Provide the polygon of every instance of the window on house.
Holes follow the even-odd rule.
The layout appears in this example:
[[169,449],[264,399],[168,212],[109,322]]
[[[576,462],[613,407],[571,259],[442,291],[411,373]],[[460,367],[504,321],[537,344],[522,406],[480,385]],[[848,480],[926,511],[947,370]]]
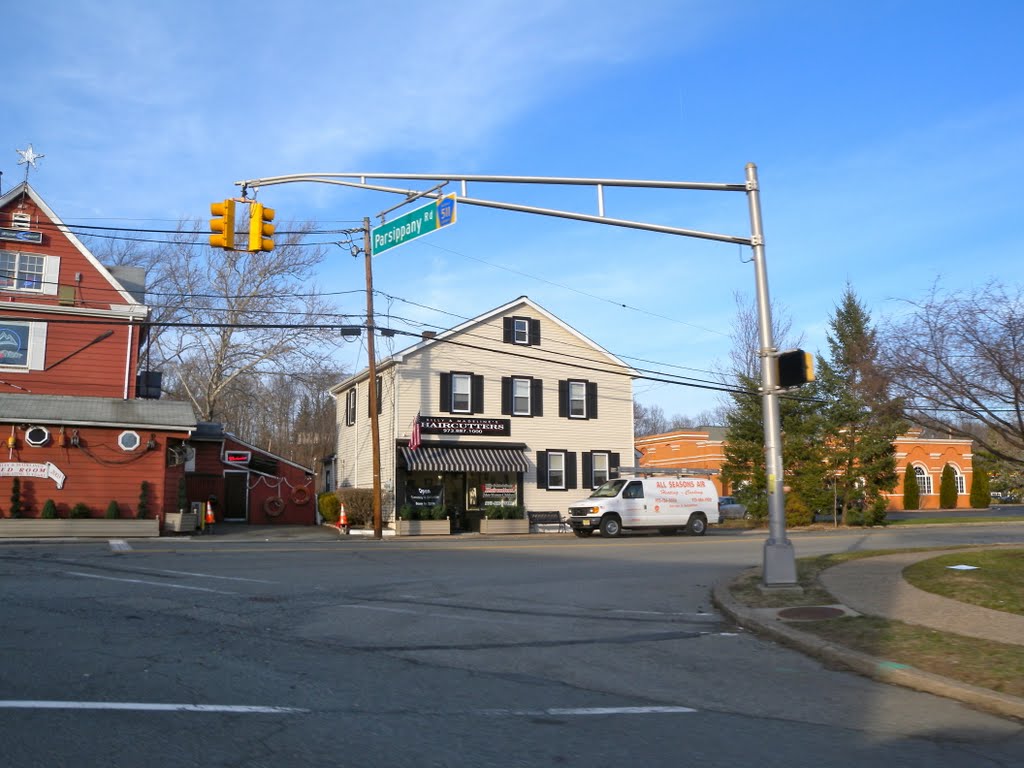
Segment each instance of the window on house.
[[[379,416],[382,412],[383,389],[382,382],[382,376],[378,375],[376,378],[376,407],[377,413]],[[371,389],[367,385],[367,416],[370,417],[370,408],[369,401]]]
[[0,322],[0,367],[9,369],[40,370],[44,369],[47,324],[40,322]]
[[525,376],[520,377],[502,377],[502,414],[520,416],[543,416],[542,400],[543,394],[543,380]]
[[440,392],[439,411],[449,413],[475,414],[484,412],[484,391],[483,376],[470,373],[454,371],[440,374]]
[[141,439],[137,432],[129,430],[121,432],[117,441],[122,451],[129,452],[136,450],[141,444]]
[[454,413],[469,413],[471,410],[471,375],[467,374],[453,374],[451,379],[452,385],[451,411]]
[[584,484],[591,488],[597,488],[610,480],[618,477],[620,457],[620,453],[608,451],[595,451],[582,453],[582,475]]
[[547,488],[552,489],[563,489],[566,487],[565,482],[565,454],[560,452],[548,452],[548,458],[547,481]]
[[915,466],[914,469],[915,474],[921,494],[925,495],[929,495],[933,493],[932,486],[932,479],[925,469],[919,466]]
[[534,318],[524,317],[504,317],[503,322],[503,342],[523,345],[536,346],[540,345],[540,321]]
[[592,468],[591,487],[596,488],[608,481],[609,477],[609,454],[596,452],[591,454]]
[[0,287],[21,290],[42,291],[44,269],[44,257],[40,255],[11,252],[0,252]]
[[962,495],[966,493],[965,488],[965,479],[959,468],[953,466],[955,485],[957,494]]
[[597,419],[597,383],[584,380],[564,380],[559,382],[559,416],[564,418],[577,419]]
[[346,392],[346,402],[345,411],[346,415],[345,420],[346,425],[350,426],[355,423],[356,415],[356,388],[354,387]]

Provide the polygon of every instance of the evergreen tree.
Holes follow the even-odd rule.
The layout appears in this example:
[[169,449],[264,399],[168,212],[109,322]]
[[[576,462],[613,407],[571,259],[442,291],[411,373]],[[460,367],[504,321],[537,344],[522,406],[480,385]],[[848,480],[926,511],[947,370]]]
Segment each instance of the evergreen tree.
[[947,463],[944,467],[941,475],[940,486],[940,508],[945,509],[955,509],[957,506],[958,496],[955,478],[955,472],[952,466]]
[[913,466],[909,465],[905,469],[903,485],[903,509],[909,511],[914,511],[920,509],[920,489]]
[[969,500],[971,508],[976,509],[985,509],[989,508],[991,502],[989,476],[988,468],[983,462],[979,462],[976,458],[974,465],[972,482]]
[[900,403],[889,398],[889,387],[881,366],[879,344],[868,313],[848,284],[841,302],[829,323],[829,360],[819,355],[816,393],[827,402],[820,412],[824,422],[822,439],[827,447],[828,470],[834,479],[838,512],[844,523],[873,524],[883,520],[886,502],[883,492],[893,491],[898,481],[893,440],[905,427],[900,415]]

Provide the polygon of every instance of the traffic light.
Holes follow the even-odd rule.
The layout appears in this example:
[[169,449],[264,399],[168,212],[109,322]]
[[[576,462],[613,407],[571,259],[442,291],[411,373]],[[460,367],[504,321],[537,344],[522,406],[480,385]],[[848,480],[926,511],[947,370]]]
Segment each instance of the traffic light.
[[272,208],[268,208],[259,203],[251,204],[250,215],[248,245],[248,251],[273,251],[274,243],[271,238],[275,231],[275,226],[271,223],[276,213]]
[[210,208],[211,213],[215,218],[210,219],[210,229],[212,233],[209,238],[210,246],[234,251],[235,227],[235,202],[231,199],[226,199],[220,202],[211,203]]
[[778,357],[778,386],[783,389],[795,387],[814,381],[814,361],[811,353],[798,349],[780,353]]

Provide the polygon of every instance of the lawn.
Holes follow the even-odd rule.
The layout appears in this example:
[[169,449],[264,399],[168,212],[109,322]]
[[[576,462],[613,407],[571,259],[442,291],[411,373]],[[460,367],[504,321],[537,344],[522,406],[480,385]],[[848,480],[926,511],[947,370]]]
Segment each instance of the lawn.
[[[919,589],[960,601],[996,610],[1024,615],[1024,548],[1001,550],[973,550],[941,556],[911,565],[904,570],[904,579]],[[959,565],[974,566],[975,570],[961,570],[950,567]]]
[[[795,627],[846,647],[893,663],[905,665],[999,692],[1024,697],[1024,647],[980,640],[877,617],[861,616],[801,622]],[[966,572],[977,575],[978,571],[947,571],[946,564],[974,564],[984,562],[986,575],[975,577],[971,585],[972,602],[990,607],[1000,599],[1007,605],[1019,605],[1024,592],[1020,579],[1024,570],[1024,550],[989,550],[965,548],[961,552],[925,561],[919,565],[942,561],[940,579],[925,573],[922,579],[938,581],[949,580],[961,588],[966,582],[956,580]],[[846,553],[797,560],[797,577],[803,593],[763,592],[759,589],[761,573],[751,573],[735,581],[730,587],[733,598],[749,607],[774,608],[831,604],[837,602],[819,583],[818,576],[825,569],[852,559],[894,553],[900,550]],[[999,573],[998,563],[1007,564],[1017,581]],[[1014,588],[1016,600],[1010,600],[1006,594]],[[988,560],[988,554],[1003,556]]]

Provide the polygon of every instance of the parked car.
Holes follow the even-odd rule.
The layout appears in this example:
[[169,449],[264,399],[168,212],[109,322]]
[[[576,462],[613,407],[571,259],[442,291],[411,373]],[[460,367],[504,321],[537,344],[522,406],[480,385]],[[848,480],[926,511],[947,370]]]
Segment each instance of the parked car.
[[734,496],[721,496],[719,499],[719,511],[721,519],[744,519],[749,517],[746,506],[738,502]]

